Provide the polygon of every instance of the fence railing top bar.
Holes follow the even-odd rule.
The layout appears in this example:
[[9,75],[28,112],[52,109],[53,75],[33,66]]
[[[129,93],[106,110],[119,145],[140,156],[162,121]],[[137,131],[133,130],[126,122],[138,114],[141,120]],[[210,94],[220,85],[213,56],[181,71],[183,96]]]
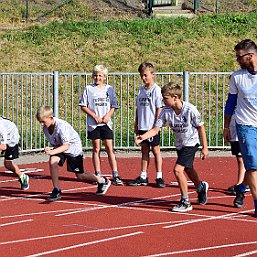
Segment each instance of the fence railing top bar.
[[197,74],[204,75],[228,75],[232,73],[233,72],[188,72],[192,75],[199,75]]
[[55,73],[53,72],[0,72],[0,75],[52,75]]

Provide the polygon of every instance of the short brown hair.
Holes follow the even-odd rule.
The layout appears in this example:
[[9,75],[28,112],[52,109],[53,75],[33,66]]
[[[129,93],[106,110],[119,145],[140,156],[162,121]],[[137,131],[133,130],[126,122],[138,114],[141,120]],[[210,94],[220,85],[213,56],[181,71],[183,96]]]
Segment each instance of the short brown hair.
[[163,86],[161,90],[162,95],[167,94],[171,96],[175,96],[176,95],[180,99],[182,95],[182,89],[180,85],[176,83],[172,82],[169,82],[169,83]]
[[153,73],[155,72],[155,68],[153,64],[149,62],[143,62],[143,64],[142,62],[138,68],[138,72],[140,73],[146,70],[147,69],[151,71]]

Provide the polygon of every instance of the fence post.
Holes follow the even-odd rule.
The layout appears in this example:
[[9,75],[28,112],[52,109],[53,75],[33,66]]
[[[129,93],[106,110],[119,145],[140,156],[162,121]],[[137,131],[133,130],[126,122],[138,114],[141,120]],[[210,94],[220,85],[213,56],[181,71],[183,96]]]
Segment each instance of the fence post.
[[199,6],[199,4],[198,0],[194,0],[194,14],[197,14]]
[[26,8],[25,18],[28,19],[29,15],[29,0],[26,0],[26,6],[25,10]]
[[152,16],[152,10],[153,4],[153,0],[149,0],[148,9],[148,13],[151,18]]
[[189,79],[190,73],[188,71],[184,71],[183,74],[183,100],[187,102],[189,101]]
[[53,107],[54,115],[57,119],[58,118],[59,112],[58,108],[59,104],[59,97],[58,95],[59,91],[58,93],[59,85],[59,80],[58,82],[59,76],[58,71],[54,71],[53,76],[54,76],[53,79]]

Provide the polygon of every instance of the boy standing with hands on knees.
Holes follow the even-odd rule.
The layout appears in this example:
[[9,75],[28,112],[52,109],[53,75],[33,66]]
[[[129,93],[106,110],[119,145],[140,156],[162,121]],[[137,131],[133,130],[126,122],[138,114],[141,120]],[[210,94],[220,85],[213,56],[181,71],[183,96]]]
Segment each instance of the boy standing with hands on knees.
[[174,173],[179,185],[181,195],[181,199],[178,204],[171,209],[172,211],[181,212],[186,212],[192,210],[192,206],[189,200],[188,193],[187,179],[184,173],[185,172],[194,184],[198,195],[198,200],[199,204],[203,205],[207,203],[207,199],[208,183],[199,180],[198,174],[193,165],[195,154],[197,151],[200,143],[199,134],[202,140],[202,145],[201,156],[204,160],[208,154],[208,150],[204,124],[200,119],[200,115],[196,107],[189,103],[181,100],[182,92],[180,85],[173,83],[169,83],[161,89],[163,100],[165,106],[155,124],[155,127],[144,134],[139,136],[135,140],[136,144],[140,144],[144,140],[150,138],[159,133],[160,129],[167,122],[172,129],[176,137],[177,160],[174,169]]
[[[155,69],[152,63],[144,62],[140,64],[138,69],[141,78],[143,82],[143,84],[139,89],[138,95],[136,101],[136,113],[134,125],[134,134],[141,135],[154,127],[156,121],[161,111],[162,104],[162,100],[161,89],[154,81],[155,73]],[[157,134],[141,143],[141,174],[133,181],[128,184],[132,186],[148,185],[148,176],[147,171],[150,161],[150,150],[152,150],[155,159],[156,175],[156,186],[160,188],[165,187],[165,183],[163,179],[162,172],[162,159],[160,151],[160,133],[158,132]]]
[[61,199],[61,189],[59,184],[58,173],[58,166],[62,166],[67,159],[67,171],[74,172],[77,178],[83,181],[97,182],[98,184],[97,195],[104,195],[107,191],[109,187],[111,182],[106,178],[102,177],[98,177],[94,174],[88,172],[84,172],[83,163],[82,145],[80,138],[78,134],[69,123],[63,120],[54,117],[53,109],[48,106],[42,106],[37,109],[36,117],[37,119],[43,127],[43,131],[50,144],[53,146],[53,149],[46,147],[44,150],[46,154],[50,156],[49,160],[49,164],[51,176],[52,181],[54,188],[48,199],[50,201],[55,201]]

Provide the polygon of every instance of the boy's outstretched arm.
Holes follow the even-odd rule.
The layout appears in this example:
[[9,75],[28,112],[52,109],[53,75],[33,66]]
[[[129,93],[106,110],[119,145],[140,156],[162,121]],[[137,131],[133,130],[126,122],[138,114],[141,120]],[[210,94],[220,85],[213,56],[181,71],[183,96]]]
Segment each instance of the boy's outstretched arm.
[[203,160],[207,157],[208,153],[208,148],[206,134],[204,125],[203,125],[199,127],[198,126],[198,130],[201,140],[202,140],[202,144],[201,157]]
[[148,131],[142,135],[137,136],[135,139],[135,143],[138,145],[143,141],[154,136],[158,134],[160,130],[160,127],[156,126],[155,127]]
[[50,155],[55,155],[63,152],[67,150],[68,150],[68,149],[70,146],[71,145],[67,143],[65,144],[64,144],[56,148],[52,149],[51,149],[48,147],[45,148],[44,151],[46,154],[52,156]]

